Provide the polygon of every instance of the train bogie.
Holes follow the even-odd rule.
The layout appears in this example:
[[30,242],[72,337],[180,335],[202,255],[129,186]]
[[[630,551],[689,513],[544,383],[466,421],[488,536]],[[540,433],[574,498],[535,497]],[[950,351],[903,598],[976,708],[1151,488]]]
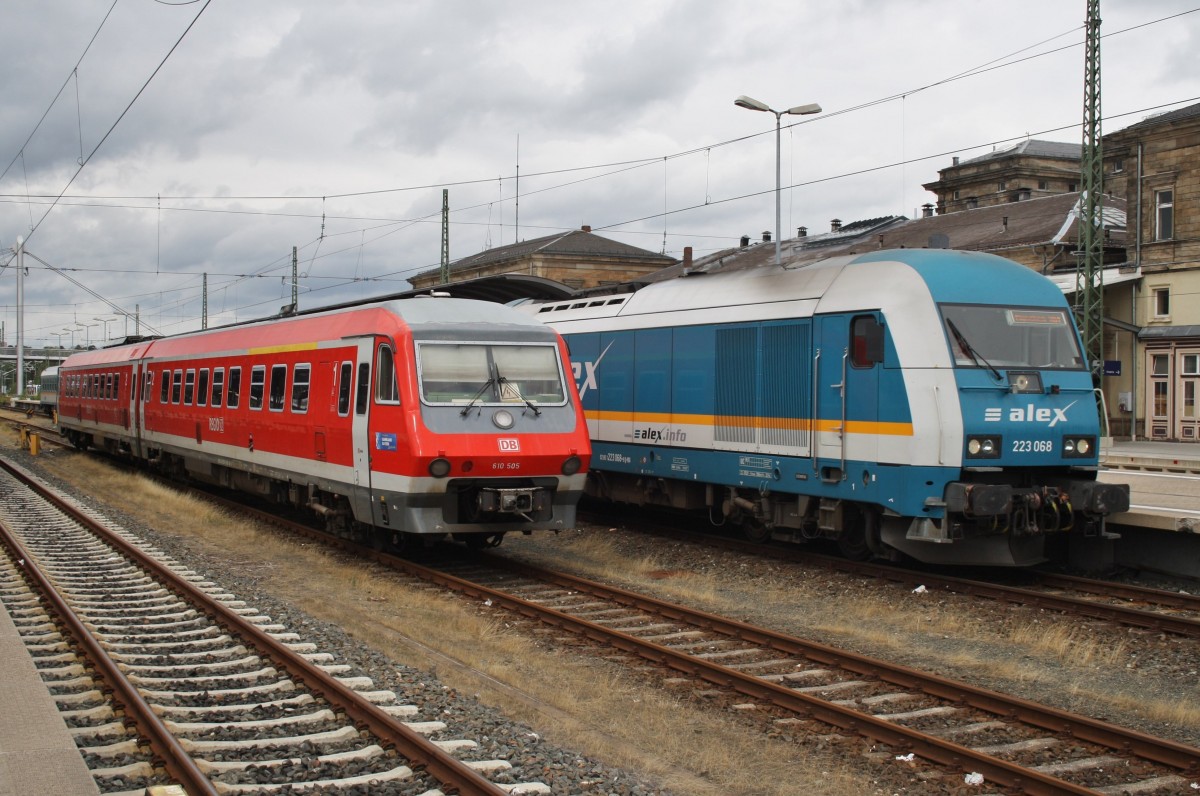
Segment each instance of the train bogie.
[[78,444],[126,454],[178,475],[263,497],[316,513],[337,533],[399,544],[448,536],[496,541],[507,532],[570,528],[591,452],[560,337],[511,309],[485,303],[440,298],[389,302],[307,314],[74,355],[65,363],[60,426]]

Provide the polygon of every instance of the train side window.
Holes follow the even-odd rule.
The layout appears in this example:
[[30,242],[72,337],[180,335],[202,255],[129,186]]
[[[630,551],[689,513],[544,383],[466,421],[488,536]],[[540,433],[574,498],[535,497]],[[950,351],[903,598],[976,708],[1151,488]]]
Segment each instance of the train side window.
[[220,408],[222,404],[222,400],[224,387],[224,380],[225,372],[224,368],[216,368],[213,372],[212,380],[211,405],[214,408]]
[[184,395],[183,404],[189,406],[194,403],[196,382],[196,369],[188,369],[185,376]]
[[369,398],[370,374],[370,366],[368,362],[359,363],[356,390],[356,403],[355,410],[357,415],[365,415],[367,411]]
[[269,407],[270,411],[282,411],[285,404],[285,399],[288,365],[272,365],[269,396]]
[[228,388],[226,396],[226,405],[228,409],[237,409],[240,401],[241,367],[231,367],[229,370],[229,377]]
[[196,403],[197,406],[205,406],[207,403],[210,373],[209,369],[205,368],[199,370],[198,377]]
[[861,315],[853,318],[851,322],[851,344],[850,349],[852,365],[857,368],[868,368],[883,361],[884,357],[884,328],[873,315]]
[[179,404],[181,401],[183,374],[183,370],[173,370],[172,381],[171,404]]
[[376,379],[376,403],[393,404],[399,403],[399,398],[393,352],[390,346],[383,345],[378,348]]
[[92,398],[97,399],[102,398],[101,394],[102,376],[99,374],[93,374],[92,381]]
[[169,394],[171,378],[170,377],[170,370],[163,370],[160,392],[160,403],[167,404],[169,400]]
[[351,393],[353,382],[353,365],[349,362],[341,362],[338,389],[338,415],[343,417],[349,414]]
[[120,374],[118,373],[112,375],[112,398],[115,400],[119,400],[121,395],[120,390]]
[[299,364],[294,367],[291,400],[291,411],[297,413],[306,413],[308,409],[311,366],[307,364]]
[[252,369],[250,386],[249,407],[252,410],[261,410],[263,404],[265,381],[265,366],[254,366]]

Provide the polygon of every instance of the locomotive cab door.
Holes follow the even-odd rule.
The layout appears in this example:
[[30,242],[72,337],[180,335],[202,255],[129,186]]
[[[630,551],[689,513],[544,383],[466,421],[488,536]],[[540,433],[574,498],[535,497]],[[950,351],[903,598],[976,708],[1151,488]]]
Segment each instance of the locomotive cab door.
[[357,354],[354,375],[353,405],[351,418],[354,464],[354,489],[353,500],[355,517],[364,522],[375,523],[375,509],[372,491],[371,472],[371,444],[369,426],[369,415],[371,403],[371,371],[374,349],[374,338],[365,338],[357,341]]
[[878,456],[879,402],[879,370],[884,358],[884,328],[878,312],[850,315],[825,316],[817,318],[813,370],[816,375],[814,421],[817,440],[814,469],[821,480],[831,483],[847,480],[847,461],[875,462]]

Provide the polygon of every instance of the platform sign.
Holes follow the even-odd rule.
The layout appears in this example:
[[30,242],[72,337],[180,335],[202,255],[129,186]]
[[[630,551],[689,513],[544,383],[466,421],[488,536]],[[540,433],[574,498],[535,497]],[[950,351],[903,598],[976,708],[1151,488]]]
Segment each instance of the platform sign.
[[1104,360],[1104,376],[1121,376],[1121,361],[1117,360]]

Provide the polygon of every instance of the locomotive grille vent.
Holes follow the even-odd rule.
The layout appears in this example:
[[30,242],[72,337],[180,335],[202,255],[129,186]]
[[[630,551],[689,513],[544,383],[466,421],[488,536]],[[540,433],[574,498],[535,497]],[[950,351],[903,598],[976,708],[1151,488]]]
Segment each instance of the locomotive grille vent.
[[753,443],[755,439],[756,380],[755,375],[757,330],[752,328],[717,329],[716,342],[716,411],[714,439],[719,442]]
[[714,441],[775,447],[807,448],[810,443],[809,418],[811,414],[808,357],[810,330],[807,325],[790,325],[718,329],[716,337],[716,415],[714,433]]

